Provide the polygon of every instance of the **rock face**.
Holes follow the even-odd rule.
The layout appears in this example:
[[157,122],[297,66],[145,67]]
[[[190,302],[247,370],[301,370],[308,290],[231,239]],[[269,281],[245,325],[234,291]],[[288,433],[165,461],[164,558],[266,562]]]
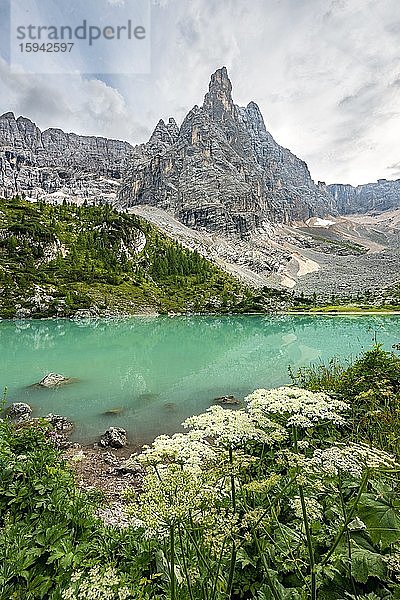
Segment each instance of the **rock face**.
[[100,444],[102,447],[123,448],[127,443],[127,437],[125,429],[117,427],[109,427],[101,437],[100,440]]
[[15,402],[7,409],[6,413],[9,418],[16,421],[29,420],[31,416],[32,412],[32,408],[28,404],[20,402]]
[[68,420],[65,416],[57,415],[50,413],[43,418],[51,424],[55,431],[60,432],[64,434],[69,434],[73,431],[74,427],[74,423]]
[[16,119],[12,111],[0,116],[0,196],[7,197],[24,192],[28,198],[60,201],[64,200],[110,202],[114,200],[120,181],[125,161],[132,150],[132,146],[126,142],[98,137],[82,136],[64,132],[60,129],[48,129],[42,132],[31,120],[21,116]]
[[371,211],[381,212],[382,211],[400,208],[400,179],[392,181],[392,180],[381,179],[376,182],[360,185],[356,187],[344,184],[334,184],[327,186],[328,190],[334,198],[335,204],[339,213],[342,214],[363,213]]
[[226,396],[218,397],[214,399],[214,403],[219,404],[224,406],[225,405],[229,406],[230,405],[239,405],[241,404],[240,400],[236,399],[233,395],[230,395]]
[[44,377],[38,384],[39,386],[48,388],[52,388],[71,383],[72,383],[74,379],[65,377],[62,375],[54,373],[50,373]]
[[324,184],[314,184],[306,164],[276,142],[266,128],[259,107],[252,101],[245,108],[234,105],[231,93],[232,87],[225,66],[212,75],[208,92],[201,107],[196,106],[188,113],[179,130],[173,118],[167,124],[162,120],[158,123],[148,143],[137,147],[130,161],[125,181],[119,190],[118,203],[121,207],[145,204],[165,209],[187,226],[227,235],[244,236],[273,222],[287,222],[307,219],[312,216],[322,216],[334,211],[332,199]]

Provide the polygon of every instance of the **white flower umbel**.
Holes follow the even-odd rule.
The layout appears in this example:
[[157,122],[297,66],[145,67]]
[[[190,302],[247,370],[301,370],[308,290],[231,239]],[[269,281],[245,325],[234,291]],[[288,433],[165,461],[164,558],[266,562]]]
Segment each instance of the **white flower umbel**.
[[176,463],[186,468],[196,469],[202,467],[208,466],[214,463],[216,459],[216,455],[215,451],[205,439],[201,432],[193,431],[186,433],[177,433],[172,436],[165,435],[161,435],[156,438],[151,446],[144,446],[141,454],[133,457],[139,462],[146,466],[155,466],[165,463]]
[[[308,498],[304,498],[307,513],[307,517],[312,521],[323,521],[323,508],[319,502],[313,498]],[[296,497],[290,501],[291,506],[294,511],[297,518],[303,519],[303,514],[302,510],[300,497]]]
[[[206,412],[186,419],[182,425],[186,428],[188,428],[202,432],[204,437],[211,438],[216,445],[221,445],[228,448],[233,448],[238,447],[251,440],[263,443],[272,443],[276,441],[284,439],[284,434],[278,426],[270,421],[264,421],[262,425],[255,422],[251,415],[242,410],[231,410],[214,405],[209,408]],[[265,431],[262,427],[269,428]]]
[[291,387],[282,387],[270,390],[258,389],[244,399],[248,404],[248,413],[261,424],[267,415],[272,416],[279,422],[284,423],[288,426],[293,426],[301,428],[309,428],[328,421],[341,426],[345,421],[342,415],[349,407],[346,403],[332,398],[323,392],[313,392],[299,388]]
[[145,537],[162,537],[167,535],[169,527],[179,522],[186,522],[189,518],[195,520],[199,514],[205,513],[210,510],[217,500],[216,480],[211,479],[209,473],[195,473],[182,469],[177,465],[162,466],[160,477],[150,471],[144,478],[142,492],[136,496],[129,510],[135,521],[145,528]]
[[72,574],[69,587],[62,592],[62,600],[133,600],[134,596],[128,588],[122,584],[121,580],[117,572],[112,567],[104,568],[97,566],[91,569],[88,573],[81,571],[76,571]]
[[333,476],[340,474],[349,475],[355,478],[361,478],[363,472],[366,468],[373,469],[393,469],[399,466],[392,455],[378,449],[370,447],[364,444],[350,443],[346,445],[336,445],[324,450],[319,449],[315,450],[310,464],[312,464],[315,470],[324,472],[328,475]]

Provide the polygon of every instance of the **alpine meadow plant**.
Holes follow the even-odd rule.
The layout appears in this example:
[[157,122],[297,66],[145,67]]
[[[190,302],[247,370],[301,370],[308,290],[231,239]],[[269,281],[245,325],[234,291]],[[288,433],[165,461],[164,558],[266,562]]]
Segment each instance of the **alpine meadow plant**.
[[[377,447],[371,443],[371,436],[355,423],[355,415],[365,410],[365,386],[374,386],[373,362],[381,375],[382,364],[388,368],[384,385],[396,393],[397,367],[376,348],[374,357],[368,356],[370,375],[361,376],[361,357],[345,380],[354,383],[355,396],[340,383],[330,394],[325,388],[305,389],[299,386],[256,390],[245,399],[244,408],[234,409],[215,406],[184,421],[184,433],[160,436],[126,461],[145,466],[140,488],[126,492],[129,527],[106,526],[93,514],[100,500],[78,490],[72,473],[46,431],[25,424],[18,429],[6,420],[0,422],[0,555],[0,600],[87,600],[98,598],[114,600],[372,600],[398,600],[400,596],[400,461],[383,446],[383,437]],[[375,387],[377,395],[384,388]]]
[[385,351],[380,344],[377,344],[352,361],[342,362],[337,359],[331,359],[328,364],[315,364],[301,368],[295,373],[289,370],[292,381],[295,385],[313,391],[323,391],[350,405],[350,412],[348,416],[348,429],[349,437],[354,441],[366,441],[370,444],[393,453],[400,459],[400,357],[394,352]]
[[[140,455],[132,458],[148,465],[142,493],[136,495],[130,509],[137,530],[160,541],[162,553],[163,576],[167,598],[213,599],[232,598],[359,598],[372,590],[387,597],[396,589],[396,578],[388,566],[397,564],[393,558],[399,550],[400,530],[400,503],[390,496],[395,488],[398,465],[392,455],[363,443],[328,443],[321,434],[329,425],[339,440],[350,409],[349,404],[324,392],[316,392],[289,386],[272,390],[257,390],[246,397],[246,409],[232,410],[216,406],[183,422],[188,433],[160,437]],[[389,511],[380,524],[377,514],[382,515],[387,502]],[[375,489],[381,489],[381,500],[373,495]]]

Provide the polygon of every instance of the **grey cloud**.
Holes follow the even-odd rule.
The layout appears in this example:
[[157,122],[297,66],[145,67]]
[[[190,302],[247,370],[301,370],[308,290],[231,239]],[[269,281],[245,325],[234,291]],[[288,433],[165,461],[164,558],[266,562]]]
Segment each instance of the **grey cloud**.
[[400,161],[398,162],[393,164],[388,167],[387,168],[390,173],[391,173],[391,177],[393,177],[393,179],[399,179],[400,177]]
[[260,106],[269,129],[277,141],[308,162],[314,179],[360,183],[369,178],[391,177],[389,167],[400,153],[397,131],[400,127],[398,94],[400,78],[398,67],[398,0],[254,0],[250,3],[246,0],[152,0],[152,72],[149,76],[110,77],[106,80],[33,76],[16,76],[5,70],[4,62],[0,62],[0,79],[2,87],[0,110],[14,110],[36,119],[41,127],[55,125],[84,133],[122,137],[134,143],[145,141],[160,117],[174,116],[179,122],[194,104],[201,104],[211,72],[225,64],[232,80],[235,101],[244,105],[253,99]]

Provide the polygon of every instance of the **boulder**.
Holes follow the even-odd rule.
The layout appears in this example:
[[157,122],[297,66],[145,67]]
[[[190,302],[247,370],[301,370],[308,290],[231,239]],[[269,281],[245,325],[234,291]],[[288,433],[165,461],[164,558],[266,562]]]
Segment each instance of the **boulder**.
[[240,400],[236,399],[233,395],[228,395],[226,396],[218,397],[214,399],[214,403],[222,405],[241,405]]
[[122,407],[118,407],[116,408],[112,408],[103,412],[102,415],[107,416],[112,416],[121,414],[124,410],[124,408]]
[[17,402],[12,404],[6,411],[7,416],[11,419],[19,421],[26,420],[30,419],[31,414],[33,409],[27,404],[22,402]]
[[43,418],[48,421],[57,432],[61,432],[65,434],[68,434],[72,432],[74,428],[74,424],[70,421],[64,416],[56,415],[50,413]]
[[75,380],[56,373],[48,373],[37,385],[42,387],[51,388],[70,383],[71,383]]
[[127,443],[127,437],[126,430],[122,428],[116,427],[109,427],[101,437],[100,440],[100,444],[102,447],[123,448]]
[[140,463],[136,462],[130,458],[121,463],[116,469],[117,472],[123,475],[129,474],[132,475],[142,475],[146,472],[143,467]]

